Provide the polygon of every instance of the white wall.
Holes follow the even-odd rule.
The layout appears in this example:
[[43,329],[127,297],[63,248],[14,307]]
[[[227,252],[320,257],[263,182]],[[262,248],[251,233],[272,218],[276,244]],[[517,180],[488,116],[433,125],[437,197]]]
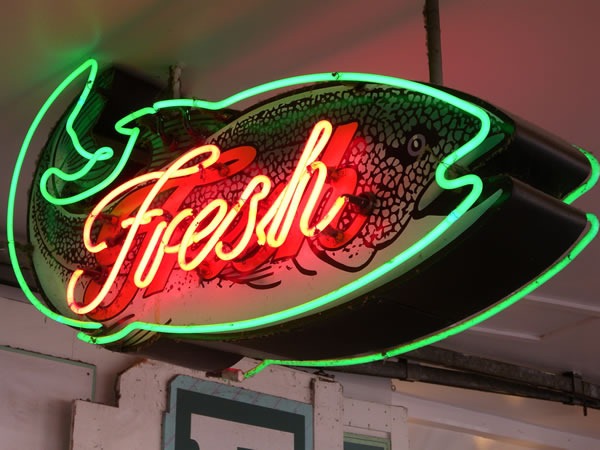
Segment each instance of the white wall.
[[5,449],[18,448],[54,450],[63,450],[70,434],[70,418],[73,399],[92,399],[94,389],[94,366],[60,359],[0,346],[0,430],[1,442],[0,447]]
[[[590,421],[591,427],[597,429],[598,411],[589,411],[589,418],[583,417],[583,411],[579,408],[567,405],[452,388],[356,375],[337,373],[336,378],[344,387],[344,397],[406,407],[408,411],[409,450],[514,450],[528,448],[551,450],[563,449],[574,450],[588,450],[600,448],[600,440],[597,435],[591,436],[569,431],[578,427],[569,425],[570,421]],[[562,428],[540,425],[539,423],[553,423],[553,418],[561,414],[566,419]],[[478,402],[472,401],[473,408],[463,408],[459,404],[469,404],[460,396],[477,398]],[[546,414],[545,420],[539,421],[539,414]],[[513,404],[512,410],[506,404]]]
[[[160,421],[166,406],[166,382],[177,373],[203,378],[203,373],[151,362],[141,363],[139,358],[112,352],[77,341],[75,330],[49,321],[29,304],[6,299],[19,296],[18,290],[3,289],[0,298],[0,346],[22,350],[26,352],[0,351],[0,373],[2,380],[0,411],[0,440],[2,449],[41,448],[48,450],[69,448],[71,418],[65,405],[77,399],[79,419],[79,445],[93,435],[105,449],[124,448],[114,440],[125,435],[131,444],[152,438],[152,444],[143,448],[160,448]],[[393,450],[497,450],[517,450],[523,448],[585,450],[600,448],[600,440],[572,433],[545,428],[508,417],[502,417],[416,397],[392,389],[391,380],[336,373],[334,386],[340,386],[344,391],[312,390],[311,381],[317,378],[310,372],[299,372],[285,368],[271,367],[241,385],[245,388],[292,397],[319,405],[315,424],[323,429],[317,449],[333,450],[332,439],[340,439],[343,431],[381,437],[392,437]],[[120,381],[121,401],[116,401],[115,388],[119,374],[134,366]],[[13,425],[30,423],[35,417],[38,422],[46,424],[45,428],[32,425],[19,432]],[[141,435],[128,433],[140,421]],[[80,424],[96,424],[95,434]],[[156,426],[150,430],[145,424],[153,422]],[[253,364],[244,359],[240,364]]]
[[13,301],[6,299],[11,297],[18,298],[24,297],[18,290],[0,286],[0,336],[0,345],[21,349],[70,360],[83,362],[94,365],[96,369],[96,378],[95,401],[114,405],[115,399],[115,392],[114,385],[116,375],[131,366],[138,358],[128,355],[109,351],[102,348],[84,343],[77,339],[75,330],[54,322],[43,315],[28,303]]

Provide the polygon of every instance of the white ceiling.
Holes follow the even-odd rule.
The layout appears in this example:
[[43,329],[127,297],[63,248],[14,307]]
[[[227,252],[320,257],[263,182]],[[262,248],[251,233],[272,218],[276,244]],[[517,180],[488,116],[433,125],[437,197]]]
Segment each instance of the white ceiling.
[[[93,55],[106,65],[118,61],[165,81],[169,65],[177,63],[183,67],[183,88],[187,95],[214,100],[261,82],[296,74],[329,71],[371,72],[427,81],[427,64],[421,0],[380,0],[376,2],[325,0],[314,1],[240,0],[68,1],[22,0],[5,9],[0,20],[0,49],[4,70],[0,71],[0,133],[3,145],[0,209],[3,223],[10,171],[27,128],[45,98],[65,75],[84,59]],[[442,40],[445,84],[488,100],[600,156],[600,86],[599,26],[600,2],[593,0],[504,0],[496,3],[473,0],[441,0]],[[600,384],[600,362],[597,346],[600,336],[600,243],[597,239],[574,263],[530,297],[479,327],[443,342],[444,347],[560,372],[574,370],[583,374],[583,378]],[[600,194],[599,187],[575,203],[580,209],[600,214]],[[25,208],[21,208],[17,220],[17,234],[25,236]],[[20,188],[19,204],[26,204],[26,185]],[[36,155],[31,155],[24,176],[30,172]],[[45,137],[43,132],[34,144],[40,147]],[[0,239],[5,239],[3,224]]]

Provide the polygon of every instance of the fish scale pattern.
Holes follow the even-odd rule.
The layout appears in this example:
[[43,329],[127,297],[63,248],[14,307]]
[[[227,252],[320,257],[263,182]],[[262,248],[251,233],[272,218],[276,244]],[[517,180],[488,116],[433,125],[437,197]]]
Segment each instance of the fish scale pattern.
[[[472,138],[478,130],[478,122],[459,109],[429,96],[387,86],[375,85],[361,85],[356,87],[340,86],[310,90],[281,106],[265,105],[255,111],[248,111],[231,126],[226,127],[208,140],[223,149],[250,144],[258,150],[257,158],[244,172],[234,176],[224,190],[223,184],[199,187],[190,199],[189,207],[206,204],[212,199],[222,195],[233,205],[250,179],[259,174],[269,175],[275,185],[285,183],[296,166],[303,147],[315,123],[326,118],[335,126],[357,121],[360,127],[343,157],[339,167],[354,167],[358,173],[358,184],[355,194],[372,193],[376,199],[375,207],[362,230],[347,246],[335,251],[320,249],[313,238],[316,253],[341,269],[354,270],[372,258],[374,252],[389,245],[399,237],[409,221],[423,191],[433,180],[436,167],[440,160]],[[426,143],[421,153],[412,156],[407,149],[410,139],[417,134],[423,135]],[[341,221],[342,226],[349,224],[354,214],[348,209]],[[458,133],[449,131],[449,124],[462,127]],[[372,252],[361,251],[365,247]]]

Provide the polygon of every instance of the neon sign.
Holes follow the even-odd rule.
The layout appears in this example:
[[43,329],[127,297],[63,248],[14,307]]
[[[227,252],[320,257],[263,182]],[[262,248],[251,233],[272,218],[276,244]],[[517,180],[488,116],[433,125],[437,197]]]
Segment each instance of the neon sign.
[[[100,305],[123,268],[124,261],[132,249],[132,244],[141,229],[151,238],[140,256],[133,275],[133,282],[138,289],[145,289],[152,283],[166,254],[177,255],[176,262],[182,271],[196,270],[213,250],[216,257],[223,262],[234,260],[247,250],[252,238],[260,246],[266,245],[277,250],[286,242],[296,217],[300,217],[298,230],[304,237],[313,237],[331,224],[347,203],[347,196],[334,194],[332,204],[318,221],[314,221],[315,207],[322,196],[328,171],[324,162],[317,159],[331,141],[332,125],[327,121],[320,121],[314,127],[289,181],[272,201],[262,217],[258,217],[259,202],[265,200],[274,189],[270,178],[264,175],[255,175],[248,183],[237,202],[230,207],[222,198],[214,199],[197,213],[191,208],[177,209],[185,199],[181,192],[188,192],[194,187],[217,182],[224,177],[215,166],[227,168],[227,177],[243,169],[253,160],[256,150],[251,147],[239,147],[223,153],[214,145],[201,146],[190,150],[170,164],[168,169],[142,175],[116,188],[100,201],[88,216],[83,228],[83,239],[86,249],[93,254],[109,250],[105,236],[107,227],[117,232],[127,230],[116,259],[103,262],[111,270],[95,298],[80,305],[74,298],[75,285],[84,272],[81,268],[74,271],[67,288],[67,302],[72,311],[78,314],[89,314]],[[100,242],[94,243],[91,234],[96,220],[101,219],[105,208],[127,192],[133,192],[133,202],[126,198],[114,207],[113,214],[118,211],[121,218],[120,225],[108,224],[99,233]],[[150,205],[161,191],[175,189],[171,196],[177,204],[167,203],[172,209],[159,208],[149,209]],[[338,136],[349,136],[347,130],[357,129],[355,124],[341,126]],[[127,206],[136,210],[135,217],[126,217]],[[190,260],[189,254],[194,244],[201,246]],[[190,161],[206,155],[202,162],[189,166]],[[234,234],[235,244],[226,238],[226,234]],[[243,226],[231,227],[236,218]],[[152,232],[144,228],[153,223]],[[344,175],[338,175],[337,184],[343,186],[339,179]],[[165,220],[165,213],[172,217],[170,221]],[[181,229],[187,219],[187,228]],[[311,181],[310,192],[306,193]],[[234,233],[241,227],[241,233]]]
[[[98,131],[110,102],[94,90],[97,82],[110,92],[110,77],[99,77],[95,61],[88,61],[69,76],[44,104],[26,136],[12,182],[9,203],[9,240],[13,242],[12,213],[20,166],[39,123],[63,89],[90,70],[83,93],[62,118],[41,155],[30,205],[30,233],[35,251],[33,262],[44,300],[39,300],[24,282],[13,247],[10,254],[18,279],[33,304],[49,317],[84,330],[78,337],[88,342],[106,345],[136,346],[158,333],[239,342],[247,351],[287,356],[269,361],[311,365],[358,363],[388,357],[431,343],[472,326],[513,303],[566,265],[597,233],[597,218],[572,210],[566,205],[592,187],[597,179],[597,162],[589,153],[570,147],[564,150],[574,162],[562,167],[560,187],[520,170],[514,153],[528,150],[518,137],[527,131],[518,121],[475,99],[406,80],[365,74],[319,74],[287,79],[254,88],[216,103],[191,99],[164,100],[128,111],[115,122],[109,145],[101,145]],[[519,208],[529,211],[522,223],[524,250],[541,256],[512,275],[501,267],[495,268],[493,279],[472,290],[479,300],[439,315],[434,304],[422,313],[409,302],[440,283],[426,277],[458,277],[457,267],[473,264],[459,256],[477,249],[484,229],[497,245],[499,266],[511,257],[501,225]],[[391,315],[417,311],[408,319],[412,332],[363,330],[360,335],[344,327],[360,327],[360,318],[376,320],[379,303]],[[224,109],[257,94],[290,87],[296,90],[264,102],[240,114]],[[564,237],[552,245],[526,235],[555,220]],[[528,184],[550,199],[543,209],[521,184]],[[302,347],[303,338],[328,334],[327,343]],[[540,158],[540,173],[549,170]],[[550,220],[543,214],[557,210]],[[493,293],[486,286],[501,285]]]

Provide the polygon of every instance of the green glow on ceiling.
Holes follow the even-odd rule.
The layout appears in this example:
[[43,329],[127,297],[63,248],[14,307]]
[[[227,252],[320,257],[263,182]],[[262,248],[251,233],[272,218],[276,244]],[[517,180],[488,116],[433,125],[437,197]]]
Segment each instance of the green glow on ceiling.
[[488,319],[516,303],[516,302],[536,289],[566,267],[591,241],[597,235],[599,227],[598,218],[592,214],[586,214],[589,225],[587,232],[571,250],[568,254],[535,279],[502,301],[478,314],[458,323],[452,327],[437,333],[387,351],[343,359],[305,361],[291,360],[277,360],[267,359],[254,368],[245,373],[246,378],[252,377],[272,364],[290,366],[319,367],[330,367],[363,364],[393,357],[430,345],[462,332]]

